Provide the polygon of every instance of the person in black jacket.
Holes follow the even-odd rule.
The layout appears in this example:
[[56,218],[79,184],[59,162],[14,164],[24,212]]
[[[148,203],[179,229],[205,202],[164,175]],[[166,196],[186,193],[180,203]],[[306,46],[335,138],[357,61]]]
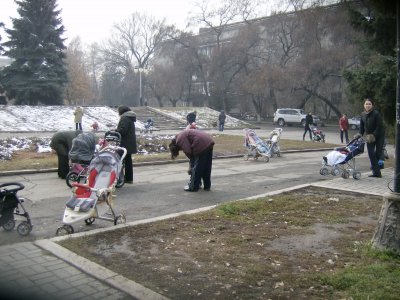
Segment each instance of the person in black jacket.
[[308,130],[309,134],[310,140],[312,140],[312,135],[310,125],[314,124],[313,123],[313,118],[311,112],[309,112],[306,117],[305,119],[305,123],[303,137],[303,141],[305,140],[305,136]]
[[194,112],[190,112],[186,117],[187,121],[187,125],[191,125],[192,123],[196,122],[197,111],[192,111]]
[[127,154],[124,159],[125,167],[124,172],[125,170],[125,183],[132,184],[133,182],[133,171],[132,156],[130,155],[137,153],[137,144],[136,140],[135,127],[136,115],[129,107],[125,106],[119,106],[118,111],[120,118],[116,131],[121,134],[121,142],[120,146],[125,148],[127,150]]
[[371,164],[372,174],[368,177],[382,177],[379,164],[378,163],[382,156],[383,147],[384,143],[384,130],[382,117],[378,111],[374,109],[374,103],[370,98],[366,98],[364,102],[364,111],[361,115],[359,134],[356,135],[355,138],[363,136],[365,134],[369,159]]

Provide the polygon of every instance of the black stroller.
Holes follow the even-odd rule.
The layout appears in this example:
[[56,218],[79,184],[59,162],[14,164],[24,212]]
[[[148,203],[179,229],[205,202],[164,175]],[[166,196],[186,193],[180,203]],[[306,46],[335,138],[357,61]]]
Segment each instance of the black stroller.
[[0,226],[2,226],[5,231],[9,231],[13,230],[16,224],[14,217],[14,215],[25,217],[27,221],[22,221],[17,227],[17,232],[22,236],[27,236],[31,231],[33,226],[30,218],[28,213],[25,209],[23,205],[24,199],[17,196],[17,192],[25,188],[24,184],[13,182],[8,183],[0,184]]

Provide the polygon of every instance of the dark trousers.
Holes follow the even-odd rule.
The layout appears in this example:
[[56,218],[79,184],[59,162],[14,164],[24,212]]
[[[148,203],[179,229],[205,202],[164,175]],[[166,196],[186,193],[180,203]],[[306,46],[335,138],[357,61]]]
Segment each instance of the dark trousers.
[[132,181],[133,181],[133,167],[132,158],[131,154],[126,154],[125,158],[124,159],[124,165],[125,177],[125,182]]
[[57,154],[58,158],[58,176],[64,180],[69,172],[69,157],[64,155],[61,155]]
[[193,161],[191,161],[192,169],[191,179],[189,184],[189,188],[193,190],[199,190],[201,180],[203,180],[204,185],[204,189],[210,189],[211,185],[211,177],[212,163],[213,147],[193,159]]
[[346,142],[347,145],[349,143],[348,136],[348,131],[346,130],[341,130],[340,133],[341,142],[343,143],[343,134],[344,134]]
[[82,131],[82,123],[76,123],[76,130],[78,130]]
[[379,175],[381,174],[380,167],[378,163],[382,156],[383,147],[384,141],[384,137],[380,137],[375,139],[377,140],[373,143],[367,143],[367,145],[368,155],[370,160],[372,172],[375,175]]
[[305,136],[308,130],[309,134],[310,140],[312,140],[312,135],[311,130],[309,126],[307,126],[304,128],[303,139],[304,141],[305,137]]
[[223,131],[224,129],[224,122],[220,122],[219,125],[219,131]]

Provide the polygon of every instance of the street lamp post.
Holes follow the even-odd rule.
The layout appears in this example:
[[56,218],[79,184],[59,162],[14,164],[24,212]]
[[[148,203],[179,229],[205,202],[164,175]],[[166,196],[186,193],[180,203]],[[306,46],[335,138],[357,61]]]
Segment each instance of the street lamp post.
[[137,71],[139,74],[139,103],[141,107],[143,105],[143,101],[142,88],[143,90],[142,83],[142,74],[144,71],[145,73],[147,69],[140,67],[135,67],[134,70],[135,74]]
[[142,106],[142,73],[143,69],[141,68],[137,69],[139,70],[139,98],[140,106]]

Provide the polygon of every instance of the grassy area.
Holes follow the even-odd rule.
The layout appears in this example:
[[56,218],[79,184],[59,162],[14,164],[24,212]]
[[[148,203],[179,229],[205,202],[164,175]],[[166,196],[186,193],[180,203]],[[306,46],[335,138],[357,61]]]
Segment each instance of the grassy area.
[[[9,160],[0,161],[0,171],[4,171],[30,169],[36,169],[57,168],[57,156],[53,153],[37,153],[32,149],[30,150],[25,150],[17,151],[13,154],[13,158]],[[146,150],[152,154],[133,154],[134,162],[140,162],[161,161],[170,160],[170,156],[166,149],[168,149],[169,139],[146,140],[142,138],[138,138],[139,149],[148,149]],[[213,136],[215,141],[214,152],[214,156],[219,156],[241,154],[243,154],[247,151],[243,145],[243,137],[234,135],[217,134]],[[306,141],[285,140],[283,139],[280,141],[281,151],[290,150],[326,148],[332,148],[338,145],[331,144],[317,143]],[[181,152],[178,158],[183,159],[187,157]]]
[[172,299],[384,299],[398,299],[398,279],[400,275],[400,255],[374,249],[370,246],[381,204],[381,197],[334,190],[310,187],[293,191],[252,200],[228,202],[208,211],[135,226],[126,227],[83,237],[67,239],[59,243],[64,247]]

